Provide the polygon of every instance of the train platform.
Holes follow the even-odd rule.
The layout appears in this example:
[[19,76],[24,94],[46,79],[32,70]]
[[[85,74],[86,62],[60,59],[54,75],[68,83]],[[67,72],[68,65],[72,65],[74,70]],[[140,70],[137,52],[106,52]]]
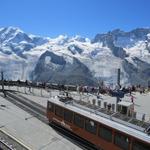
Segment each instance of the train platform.
[[[47,103],[47,101],[50,97],[59,95],[61,92],[57,90],[44,89],[36,88],[31,88],[31,89],[23,87],[7,87],[6,85],[5,89],[9,89],[16,90],[18,95],[20,95],[43,106],[46,107]],[[150,122],[150,92],[146,92],[141,94],[140,92],[132,92],[132,94],[124,94],[126,95],[122,98],[119,99],[122,101],[132,102],[132,98],[133,99],[134,107],[134,111],[138,112],[137,113],[137,117],[141,120],[142,116],[145,115],[145,121],[148,122],[146,121]],[[97,96],[94,95],[89,93],[87,95],[87,93],[69,92],[73,98],[77,100],[88,101],[92,102],[92,99],[97,99]],[[116,106],[116,97],[113,97],[106,94],[105,95],[101,94],[100,94],[98,99],[101,101],[101,106],[104,105],[105,101],[108,105],[110,103],[115,105]],[[114,108],[116,109],[116,107]]]
[[[42,127],[41,131],[43,130],[47,130],[49,132],[45,133],[39,133],[39,137],[40,136],[47,139],[48,137],[50,141],[47,140],[43,141],[43,146],[37,142],[32,135],[31,138],[29,133],[28,140],[24,137],[23,139],[19,137],[19,139],[20,139],[26,143],[27,143],[27,145],[33,149],[58,149],[58,150],[63,148],[61,147],[64,146],[64,149],[69,149],[67,150],[74,149],[81,149],[75,145],[69,141],[68,141],[59,135],[50,127],[44,124],[45,125],[41,125],[41,126],[45,126],[47,127]],[[14,87],[16,86],[12,87],[5,87],[5,89],[12,90],[14,90],[17,95],[27,99],[35,102],[46,108],[48,98],[49,100],[51,96],[56,96],[62,93],[60,92],[62,91],[56,90],[44,89],[36,88],[20,87]],[[134,106],[134,110],[135,112],[136,110],[138,119],[142,120],[144,113],[145,115],[145,120],[146,122],[150,122],[150,92],[146,92],[141,94],[138,92],[132,92],[132,94],[127,94],[122,98],[120,98],[120,101],[132,102],[133,99]],[[104,103],[111,104],[116,104],[116,97],[113,97],[106,94],[104,95],[100,94],[98,98],[97,95],[96,95],[88,93],[69,92],[73,98],[80,101],[81,100],[87,102],[87,101],[91,103],[93,99],[97,99],[102,102],[101,103],[101,107],[104,107]],[[40,124],[42,124],[43,123],[38,120],[32,116],[27,113],[24,113],[29,115],[24,117],[26,123],[29,120],[33,121],[33,124],[36,124],[36,122],[40,122],[39,127],[41,129]],[[66,145],[61,143],[62,141],[61,138],[67,142],[70,144]],[[56,143],[60,143],[63,145],[59,147]],[[36,141],[39,148],[36,147]],[[29,139],[32,141],[33,140],[34,142],[29,142]],[[32,131],[32,127],[29,127],[30,129]],[[33,133],[37,133],[35,132],[33,128]],[[24,128],[24,124],[22,128],[23,130]],[[54,146],[55,147],[52,146],[56,144],[56,147]],[[44,142],[47,143],[48,144],[44,144]],[[46,136],[42,135],[45,134]],[[15,132],[12,133],[15,134]],[[41,138],[42,137],[38,138],[41,139]]]
[[[21,145],[23,145],[26,149],[31,150],[63,150],[61,149],[70,150],[80,150],[81,148],[61,135],[57,133],[54,129],[52,129],[49,125],[45,124],[33,116],[11,103],[4,98],[3,97],[1,92],[0,94],[0,130],[3,135],[1,134],[0,133],[0,138],[4,140],[4,134],[5,133],[15,141]],[[10,140],[5,134],[5,139],[6,143],[10,145],[10,146],[13,145],[12,140]],[[20,147],[16,147],[15,146],[16,150],[20,150]]]
[[[140,92],[132,92],[132,94],[124,94],[126,95],[122,98],[119,99],[122,101],[132,102],[132,98],[133,99],[134,107],[134,111],[138,112],[137,113],[137,115],[140,119],[145,113],[145,119],[146,121],[150,121],[150,92],[147,92],[140,94]],[[31,88],[29,91],[29,88],[19,87],[21,88],[15,87],[10,87],[13,89],[19,92],[17,92],[17,94],[21,95],[26,98],[35,102],[45,107],[46,107],[47,103],[47,101],[50,97],[59,95],[60,93],[61,92],[57,90],[41,89],[43,90],[36,88]],[[87,95],[87,93],[69,92],[73,98],[77,100],[88,101],[92,101],[92,99],[97,99],[97,96],[94,95],[89,93]],[[105,95],[101,94],[100,94],[98,99],[101,101],[101,105],[104,105],[105,101],[108,105],[110,103],[116,105],[116,97],[113,97],[106,94]],[[7,87],[6,87],[7,89],[9,88]]]

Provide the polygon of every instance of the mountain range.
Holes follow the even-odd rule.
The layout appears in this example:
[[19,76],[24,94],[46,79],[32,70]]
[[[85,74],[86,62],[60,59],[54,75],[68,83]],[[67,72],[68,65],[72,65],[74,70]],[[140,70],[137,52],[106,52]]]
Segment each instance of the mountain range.
[[69,37],[65,35],[61,35],[56,38],[44,37],[28,34],[24,32],[18,28],[14,27],[6,27],[4,28],[0,28],[0,70],[3,70],[5,75],[5,79],[14,80],[29,80],[41,82],[47,82],[65,84],[92,85],[96,85],[99,81],[103,80],[106,84],[113,85],[117,83],[117,69],[120,68],[121,70],[121,84],[139,84],[146,85],[150,79],[150,28],[138,28],[131,31],[126,32],[119,29],[114,30],[103,34],[98,34],[92,39],[85,38],[80,36]]

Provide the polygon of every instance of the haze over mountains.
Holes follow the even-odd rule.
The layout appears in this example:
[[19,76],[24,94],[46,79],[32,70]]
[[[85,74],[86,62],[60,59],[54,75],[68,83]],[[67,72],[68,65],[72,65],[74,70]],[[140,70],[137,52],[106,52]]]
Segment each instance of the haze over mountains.
[[116,84],[117,74],[117,69],[121,67],[121,82],[124,84],[142,84],[147,85],[147,83],[150,79],[150,28],[141,28],[135,29],[129,32],[125,32],[119,29],[111,31],[107,33],[101,34],[97,34],[92,40],[79,36],[69,37],[61,35],[56,38],[50,38],[31,35],[24,32],[18,28],[12,27],[5,28],[0,28],[0,70],[3,70],[5,74],[5,78],[11,80],[27,80],[25,79],[37,81],[58,83],[69,84],[77,84],[92,85],[96,84],[99,80],[103,80],[107,83],[112,84]]

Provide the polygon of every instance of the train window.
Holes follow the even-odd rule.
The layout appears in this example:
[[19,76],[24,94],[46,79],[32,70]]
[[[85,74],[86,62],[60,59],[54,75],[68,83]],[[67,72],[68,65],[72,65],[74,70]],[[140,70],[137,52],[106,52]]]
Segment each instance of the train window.
[[108,141],[111,142],[112,140],[112,130],[105,127],[101,127],[101,125],[98,132],[100,133],[98,133],[99,137],[103,138],[103,139]]
[[132,149],[133,150],[150,150],[150,146],[147,145],[140,142],[133,142],[132,146],[133,144]]
[[74,117],[74,124],[81,128],[85,127],[84,126],[84,119],[81,115],[75,114]]
[[97,123],[95,121],[88,119],[86,119],[85,122],[85,130],[91,133],[96,134],[97,128]]
[[48,110],[52,112],[54,112],[54,104],[50,102],[48,102]]
[[127,136],[117,133],[115,133],[115,138],[114,143],[121,148],[125,150],[128,150],[129,146],[129,138]]
[[73,112],[68,110],[64,110],[64,120],[69,121],[67,122],[72,122],[73,114]]
[[56,106],[55,104],[55,114],[60,117],[63,117],[63,108],[59,106]]

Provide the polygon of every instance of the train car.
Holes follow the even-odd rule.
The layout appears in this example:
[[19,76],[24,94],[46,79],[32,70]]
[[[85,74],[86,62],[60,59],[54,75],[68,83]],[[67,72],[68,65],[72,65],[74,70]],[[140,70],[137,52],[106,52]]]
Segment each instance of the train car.
[[[98,150],[150,150],[150,136],[144,131],[148,131],[150,124],[146,123],[143,122],[143,127],[129,123],[126,118],[122,119],[121,120],[119,116],[118,118],[118,112],[112,112],[108,110],[106,111],[98,106],[93,104],[89,104],[88,102],[80,101],[74,99],[67,94],[64,96],[56,96],[49,99],[47,103],[47,117],[49,121],[50,124],[56,124],[59,126],[61,126],[67,130],[80,137],[90,142],[96,146]],[[124,109],[122,110],[125,110],[125,106]],[[122,115],[124,114],[119,114]],[[132,119],[131,117],[130,120]]]

